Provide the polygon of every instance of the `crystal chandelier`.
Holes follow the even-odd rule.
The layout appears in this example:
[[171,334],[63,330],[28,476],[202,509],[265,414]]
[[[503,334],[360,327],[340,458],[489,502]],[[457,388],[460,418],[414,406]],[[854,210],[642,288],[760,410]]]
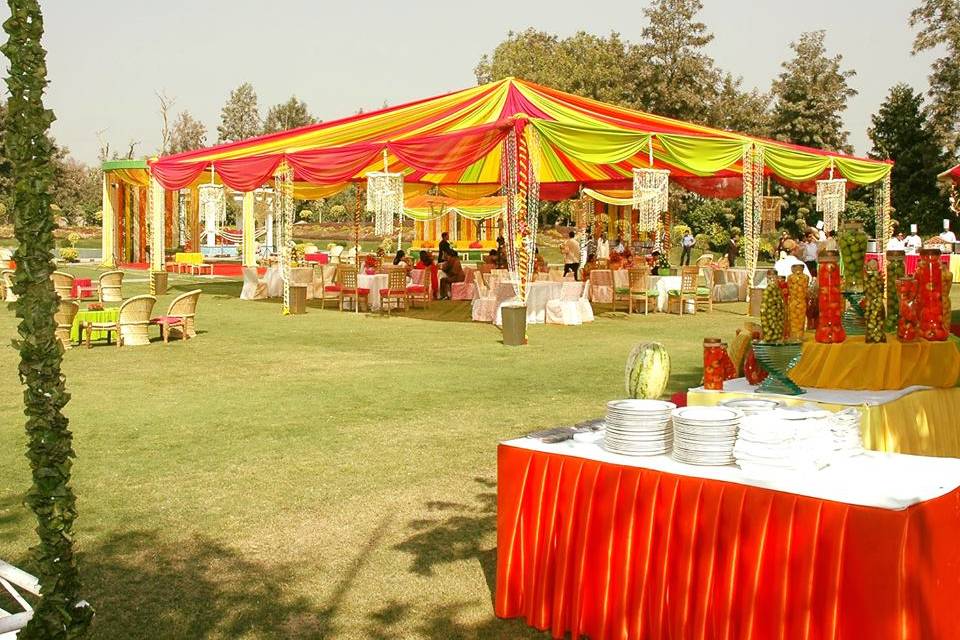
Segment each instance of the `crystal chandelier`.
[[402,215],[404,202],[403,173],[392,173],[388,171],[387,150],[383,150],[383,171],[377,172],[371,172],[367,174],[367,210],[374,214],[375,224],[375,234],[379,236],[392,235],[394,228],[394,219]]
[[657,228],[660,214],[668,210],[669,180],[670,170],[660,170],[649,168],[633,168],[633,186],[632,201],[633,207],[639,211],[637,230],[641,232],[654,232]]
[[214,245],[217,230],[222,228],[226,214],[226,204],[225,189],[223,185],[219,185],[212,182],[198,186],[200,213],[204,220],[205,226],[206,244],[210,246]]
[[826,232],[835,231],[838,227],[840,213],[845,210],[846,187],[847,179],[834,179],[816,181],[817,188],[816,197],[816,209],[823,214],[824,228]]

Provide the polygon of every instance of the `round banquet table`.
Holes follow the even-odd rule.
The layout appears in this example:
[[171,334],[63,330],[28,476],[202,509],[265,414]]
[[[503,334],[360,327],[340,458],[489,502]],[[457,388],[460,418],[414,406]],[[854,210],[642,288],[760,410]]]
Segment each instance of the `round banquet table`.
[[[378,274],[370,275],[362,274],[358,276],[358,286],[362,289],[369,289],[367,301],[369,310],[374,311],[378,311],[381,307],[380,288],[387,288],[389,281],[389,276],[386,274]],[[345,300],[353,300],[346,297]]]
[[[527,308],[526,315],[528,324],[544,324],[546,317],[546,305],[551,300],[559,300],[562,289],[562,282],[542,281],[536,281],[527,284]],[[515,299],[515,281],[501,281],[498,285],[496,290],[497,310],[494,322],[497,326],[501,326],[501,307],[504,303]]]

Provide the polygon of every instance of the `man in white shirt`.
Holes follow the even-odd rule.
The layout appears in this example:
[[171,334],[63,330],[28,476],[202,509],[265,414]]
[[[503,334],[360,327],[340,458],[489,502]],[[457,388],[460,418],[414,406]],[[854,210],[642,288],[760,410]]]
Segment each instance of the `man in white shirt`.
[[822,220],[817,222],[816,226],[817,232],[817,240],[821,243],[826,241],[827,237],[825,230],[825,225]]
[[922,238],[917,233],[918,228],[916,224],[911,224],[911,234],[905,238],[903,243],[906,251],[910,254],[916,254],[922,248],[923,244]]
[[886,250],[889,251],[906,251],[906,246],[904,240],[905,240],[902,231],[895,236],[890,238],[887,245]]
[[601,260],[609,260],[610,256],[610,245],[605,232],[602,232],[597,242],[596,251],[596,259]]
[[957,242],[956,236],[953,231],[949,230],[949,221],[945,221],[945,230],[941,233],[939,237],[944,241],[951,244]]
[[793,254],[788,253],[775,262],[774,267],[778,275],[784,278],[791,275],[793,266],[798,264],[804,266],[804,273],[808,276],[812,275],[807,265]]
[[570,231],[568,235],[568,239],[561,245],[561,251],[564,262],[564,269],[563,273],[564,277],[568,273],[573,273],[574,280],[578,280],[578,271],[580,264],[580,254],[581,256],[580,244],[576,239],[576,232]]
[[681,240],[681,266],[688,266],[690,263],[692,249],[696,242],[695,238],[691,232],[688,229]]

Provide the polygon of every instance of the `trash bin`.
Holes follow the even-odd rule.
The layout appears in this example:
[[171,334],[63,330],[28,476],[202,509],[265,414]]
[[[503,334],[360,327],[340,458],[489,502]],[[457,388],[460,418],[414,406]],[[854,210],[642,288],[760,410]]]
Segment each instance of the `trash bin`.
[[291,284],[289,288],[289,314],[305,314],[306,310],[307,286],[300,284],[295,285]]
[[166,271],[151,271],[150,276],[150,289],[153,295],[158,296],[166,294],[168,286],[168,275]]
[[526,306],[521,304],[504,304],[501,308],[503,340],[503,344],[509,346],[521,346],[527,344],[526,335]]

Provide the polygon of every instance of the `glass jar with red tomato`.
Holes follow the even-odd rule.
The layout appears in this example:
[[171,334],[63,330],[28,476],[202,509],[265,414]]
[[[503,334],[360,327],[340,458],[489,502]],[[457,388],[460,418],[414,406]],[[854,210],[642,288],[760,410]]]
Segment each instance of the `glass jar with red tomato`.
[[723,390],[723,385],[727,371],[727,367],[725,362],[729,357],[719,338],[705,338],[703,342],[704,389],[709,390]]
[[900,342],[912,342],[917,340],[919,334],[918,291],[918,282],[912,277],[897,278],[896,287],[899,299],[899,315],[897,327],[897,335]]
[[818,317],[816,335],[816,342],[830,344],[843,342],[847,336],[842,324],[842,315],[844,307],[844,302],[841,291],[841,278],[839,266],[839,253],[835,251],[825,251],[819,256],[818,275]]
[[919,301],[919,336],[929,341],[943,341],[947,339],[947,331],[943,324],[943,312],[942,293],[943,289],[940,253],[939,249],[924,249],[919,252],[920,256],[919,262],[915,276],[917,282]]
[[743,365],[744,375],[749,385],[758,385],[767,377],[768,372],[757,362],[752,343],[760,341],[761,336],[759,332],[753,332],[752,335],[753,340],[747,352]]

